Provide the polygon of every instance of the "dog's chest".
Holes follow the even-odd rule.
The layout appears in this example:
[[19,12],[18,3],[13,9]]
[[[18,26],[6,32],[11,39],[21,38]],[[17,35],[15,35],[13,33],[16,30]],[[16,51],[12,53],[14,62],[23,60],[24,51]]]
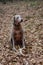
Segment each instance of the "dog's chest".
[[14,28],[14,37],[15,41],[19,41],[22,40],[23,36],[23,33],[21,28]]

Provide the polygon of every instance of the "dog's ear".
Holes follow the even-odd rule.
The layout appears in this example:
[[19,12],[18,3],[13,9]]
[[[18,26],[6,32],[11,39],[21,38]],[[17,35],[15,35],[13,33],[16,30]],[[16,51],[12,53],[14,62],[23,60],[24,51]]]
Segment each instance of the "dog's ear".
[[14,16],[14,20],[15,22],[15,18]]
[[15,16],[14,19],[13,24],[14,26],[15,20]]

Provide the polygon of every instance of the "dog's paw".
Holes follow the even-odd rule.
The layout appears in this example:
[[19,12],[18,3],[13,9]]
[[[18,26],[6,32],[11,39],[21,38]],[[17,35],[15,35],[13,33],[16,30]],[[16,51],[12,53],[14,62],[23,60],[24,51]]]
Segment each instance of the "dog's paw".
[[18,51],[14,48],[11,49],[16,52]]

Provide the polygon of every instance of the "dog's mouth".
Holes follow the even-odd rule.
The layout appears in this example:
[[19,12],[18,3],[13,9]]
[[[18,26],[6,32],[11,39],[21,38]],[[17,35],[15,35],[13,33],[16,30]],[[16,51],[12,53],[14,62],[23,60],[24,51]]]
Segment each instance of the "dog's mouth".
[[17,21],[18,22],[15,22],[16,27],[17,26],[21,23]]

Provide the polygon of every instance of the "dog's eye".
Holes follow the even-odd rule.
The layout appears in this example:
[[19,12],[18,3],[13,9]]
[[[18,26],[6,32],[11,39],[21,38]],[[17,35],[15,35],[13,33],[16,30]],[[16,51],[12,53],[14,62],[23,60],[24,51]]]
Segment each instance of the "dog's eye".
[[16,18],[19,19],[19,17]]

